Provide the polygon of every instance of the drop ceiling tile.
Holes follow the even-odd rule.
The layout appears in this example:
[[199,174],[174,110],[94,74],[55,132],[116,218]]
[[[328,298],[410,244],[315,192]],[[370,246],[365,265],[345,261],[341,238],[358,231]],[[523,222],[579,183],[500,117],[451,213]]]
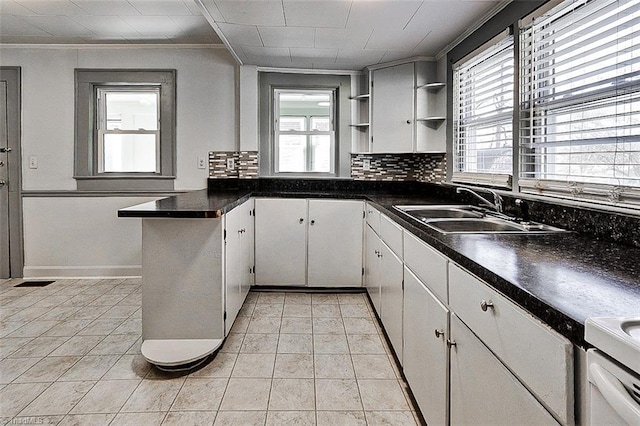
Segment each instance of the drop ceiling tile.
[[147,0],[128,0],[131,5],[143,15],[148,16],[169,16],[192,15],[192,14],[188,7],[180,0],[157,0],[153,1]]
[[211,35],[215,34],[215,32],[206,19],[202,16],[170,16],[171,20],[175,22],[179,27],[182,31],[184,35]]
[[74,21],[68,16],[28,16],[22,17],[22,19],[32,25],[41,29],[54,36],[65,37],[80,37],[92,35],[92,32],[86,28]]
[[366,46],[367,49],[400,50],[414,50],[430,31],[425,29],[421,31],[396,30],[379,28],[374,30]]
[[85,11],[88,15],[107,16],[131,16],[140,15],[140,12],[135,8],[126,0],[74,0],[74,3]]
[[292,26],[324,28],[343,28],[345,27],[351,6],[351,0],[283,0],[283,2],[287,26]]
[[327,61],[334,62],[338,52],[338,49],[328,49],[306,48],[290,48],[291,58],[293,62],[300,61],[307,61],[311,62],[316,61]]
[[500,3],[499,1],[433,1],[427,0],[423,4],[407,25],[406,30],[411,31],[419,31],[427,28],[435,33],[461,34],[470,26],[480,18],[490,11],[493,7]]
[[218,36],[214,34],[210,35],[200,35],[196,34],[190,35],[183,35],[178,36],[171,39],[172,42],[178,44],[198,44],[219,45],[224,46],[223,43]]
[[196,15],[197,16],[202,15],[202,12],[196,1],[192,0],[183,0],[183,2],[187,8],[188,8],[192,15]]
[[397,51],[389,50],[385,52],[385,53],[380,62],[384,63],[385,62],[390,62],[399,60],[406,59],[418,56],[415,51]]
[[354,0],[352,4],[347,24],[347,28],[382,28],[399,30],[404,28],[421,5],[422,0],[382,1]]
[[9,15],[0,15],[0,27],[2,36],[50,36],[47,32],[17,17]]
[[257,27],[250,25],[239,25],[235,24],[219,23],[218,26],[229,42],[234,46],[240,47],[240,45],[253,46],[264,46],[258,32]]
[[365,65],[374,64],[380,62],[386,51],[384,50],[377,50],[369,49],[365,50],[355,49],[339,49],[337,57],[336,62],[345,64],[352,63],[365,63]]
[[181,33],[180,27],[167,16],[127,16],[122,18],[126,23],[132,27],[142,35],[148,37],[167,37],[176,36]]
[[317,27],[315,37],[315,47],[320,48],[335,48],[358,49],[363,49],[371,35],[372,31],[371,29],[340,29],[318,28]]
[[215,2],[219,11],[223,17],[223,22],[238,24],[262,26],[285,26],[284,14],[281,0],[216,0]]
[[86,15],[82,16],[75,16],[71,18],[79,24],[88,29],[99,38],[126,37],[132,37],[139,36],[140,33],[118,16],[101,16]]
[[33,15],[34,12],[23,6],[16,1],[10,0],[0,0],[0,15]]
[[77,6],[71,0],[19,0],[19,3],[23,6],[40,15],[78,15],[87,14],[84,10]]
[[267,57],[282,58],[286,58],[290,59],[290,50],[287,48],[267,47],[253,46],[248,46],[242,45],[241,47],[247,57]]
[[217,6],[215,3],[215,0],[201,0],[200,2],[204,7],[206,11],[199,11],[206,16],[207,12],[216,22],[224,22],[224,19]]
[[264,46],[275,47],[306,47],[310,48],[314,47],[315,32],[313,28],[293,27],[258,27],[258,31],[263,42]]

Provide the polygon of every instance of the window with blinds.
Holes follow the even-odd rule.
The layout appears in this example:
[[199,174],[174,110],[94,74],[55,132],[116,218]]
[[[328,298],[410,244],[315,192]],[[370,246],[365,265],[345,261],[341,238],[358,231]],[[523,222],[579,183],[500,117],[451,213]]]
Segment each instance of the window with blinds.
[[522,191],[567,196],[618,203],[640,200],[640,0],[570,0],[562,3],[521,29],[520,118],[520,185]]
[[514,47],[513,36],[505,34],[462,61],[454,65],[454,95],[453,128],[454,136],[453,169],[453,180],[457,182],[488,184],[496,186],[510,186],[513,164],[513,159],[514,57]]

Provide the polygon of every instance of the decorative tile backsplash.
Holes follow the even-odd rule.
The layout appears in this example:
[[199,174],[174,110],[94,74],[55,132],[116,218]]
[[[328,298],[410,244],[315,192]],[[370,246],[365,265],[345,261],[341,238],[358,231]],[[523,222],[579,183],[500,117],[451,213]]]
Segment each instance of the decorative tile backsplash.
[[[401,154],[351,154],[351,175],[353,179],[362,180],[405,181],[432,182],[439,182],[445,179],[446,175],[446,154],[420,153]],[[367,170],[365,170],[365,163],[368,159],[369,165]]]
[[[211,151],[209,154],[209,177],[214,179],[221,178],[230,178],[253,179],[257,179],[259,174],[258,163],[258,151]],[[234,164],[234,168],[227,168],[227,159],[233,159]]]

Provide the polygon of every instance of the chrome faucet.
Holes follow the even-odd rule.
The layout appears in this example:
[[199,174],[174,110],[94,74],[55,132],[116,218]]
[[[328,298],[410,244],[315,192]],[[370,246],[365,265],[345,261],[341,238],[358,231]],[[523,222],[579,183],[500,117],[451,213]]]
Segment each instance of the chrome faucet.
[[493,203],[488,200],[473,190],[465,187],[457,187],[455,192],[459,194],[462,192],[468,192],[483,202],[483,204],[494,209],[499,213],[503,213],[503,200],[501,196],[493,190],[485,188],[478,188],[478,190],[484,191],[489,193],[493,195],[494,201]]

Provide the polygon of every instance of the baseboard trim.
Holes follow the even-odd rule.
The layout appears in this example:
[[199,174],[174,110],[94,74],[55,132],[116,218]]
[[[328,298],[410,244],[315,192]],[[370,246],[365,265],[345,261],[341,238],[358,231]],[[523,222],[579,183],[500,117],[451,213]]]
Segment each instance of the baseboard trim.
[[130,265],[100,266],[24,266],[24,278],[53,278],[57,279],[72,278],[81,278],[85,279],[98,278],[130,278],[142,276],[142,265]]

